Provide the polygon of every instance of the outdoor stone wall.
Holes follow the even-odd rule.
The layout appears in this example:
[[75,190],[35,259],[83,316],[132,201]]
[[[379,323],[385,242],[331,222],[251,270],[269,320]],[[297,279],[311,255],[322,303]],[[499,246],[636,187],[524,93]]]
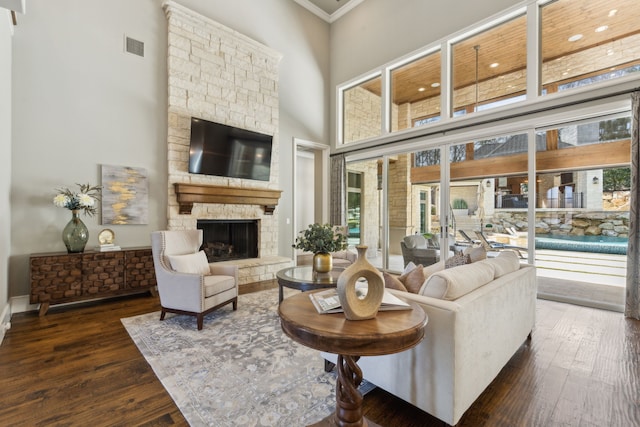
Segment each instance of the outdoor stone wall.
[[411,156],[407,154],[395,156],[394,161],[390,161],[388,172],[388,192],[389,214],[389,227],[396,227],[405,228],[405,232],[414,224],[411,207],[407,202],[411,197],[411,187],[409,171],[410,171],[410,160]]
[[[281,56],[278,52],[210,19],[173,2],[169,2],[164,5],[168,23],[168,228],[172,230],[195,229],[198,219],[257,219],[259,223],[259,254],[261,261],[245,262],[240,282],[270,280],[282,265],[278,252],[278,210],[272,215],[266,215],[259,205],[207,204],[194,203],[191,215],[179,214],[173,183],[194,183],[233,187],[279,189],[279,150],[278,137],[279,119],[278,66]],[[195,174],[188,173],[190,129],[191,116],[266,134],[273,135],[270,181],[266,182]]]
[[344,132],[344,142],[350,142],[362,140],[381,135],[381,110],[382,106],[380,97],[361,87],[355,87],[344,92],[344,118],[343,122]]
[[[615,237],[628,237],[629,227],[629,212],[603,211],[554,211],[550,212],[536,211],[535,234],[583,235],[587,235]],[[495,213],[492,218],[488,218],[487,222],[493,224],[492,231],[505,234],[507,227],[512,227],[517,231],[528,232],[527,212],[500,211]]]

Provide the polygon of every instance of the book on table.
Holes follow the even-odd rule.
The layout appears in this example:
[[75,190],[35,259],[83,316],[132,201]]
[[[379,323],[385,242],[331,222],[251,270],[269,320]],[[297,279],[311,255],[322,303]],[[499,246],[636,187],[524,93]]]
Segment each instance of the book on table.
[[[344,311],[341,306],[336,287],[322,291],[310,293],[309,296],[311,301],[319,314],[340,313]],[[397,297],[385,289],[381,305],[379,311],[404,310],[408,310],[412,308],[408,303]],[[356,284],[356,295],[361,298],[366,297],[367,289],[366,285]]]
[[117,245],[111,243],[109,244],[102,244],[95,247],[96,252],[97,251],[103,252],[112,251],[120,251],[121,247]]

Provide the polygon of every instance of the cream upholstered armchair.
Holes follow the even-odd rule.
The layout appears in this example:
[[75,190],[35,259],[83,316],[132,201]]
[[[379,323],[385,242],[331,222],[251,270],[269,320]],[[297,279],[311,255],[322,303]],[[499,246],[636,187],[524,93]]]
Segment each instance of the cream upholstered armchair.
[[203,237],[202,230],[186,230],[182,231],[156,231],[151,233],[152,250],[158,290],[161,304],[161,313],[160,320],[164,320],[166,312],[196,316],[198,330],[202,329],[204,316],[212,311],[229,303],[233,304],[233,310],[237,310],[238,282],[238,270],[237,266],[209,264],[203,251],[199,250],[201,246]]

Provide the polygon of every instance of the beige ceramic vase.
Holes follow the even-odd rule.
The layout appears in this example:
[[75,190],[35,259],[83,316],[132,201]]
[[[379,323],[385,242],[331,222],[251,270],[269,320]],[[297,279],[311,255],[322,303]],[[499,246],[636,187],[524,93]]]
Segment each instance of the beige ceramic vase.
[[[384,281],[382,273],[376,268],[370,264],[366,257],[367,246],[361,245],[356,247],[358,252],[358,256],[357,260],[340,274],[337,284],[337,292],[347,320],[363,320],[375,318],[381,304],[384,292]],[[361,278],[366,279],[368,286],[366,296],[360,298],[356,291],[356,285]]]
[[330,253],[316,253],[313,257],[313,270],[317,273],[328,273],[332,270],[333,266],[333,261],[332,257]]

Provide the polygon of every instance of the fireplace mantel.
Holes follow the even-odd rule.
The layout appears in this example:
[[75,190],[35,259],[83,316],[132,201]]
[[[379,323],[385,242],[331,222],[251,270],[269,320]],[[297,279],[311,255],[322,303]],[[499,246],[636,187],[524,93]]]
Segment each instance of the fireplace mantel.
[[258,205],[263,207],[265,214],[272,214],[276,207],[282,192],[281,190],[274,190],[255,188],[247,188],[220,186],[197,184],[175,183],[174,186],[179,208],[179,214],[191,214],[193,203],[243,204]]

